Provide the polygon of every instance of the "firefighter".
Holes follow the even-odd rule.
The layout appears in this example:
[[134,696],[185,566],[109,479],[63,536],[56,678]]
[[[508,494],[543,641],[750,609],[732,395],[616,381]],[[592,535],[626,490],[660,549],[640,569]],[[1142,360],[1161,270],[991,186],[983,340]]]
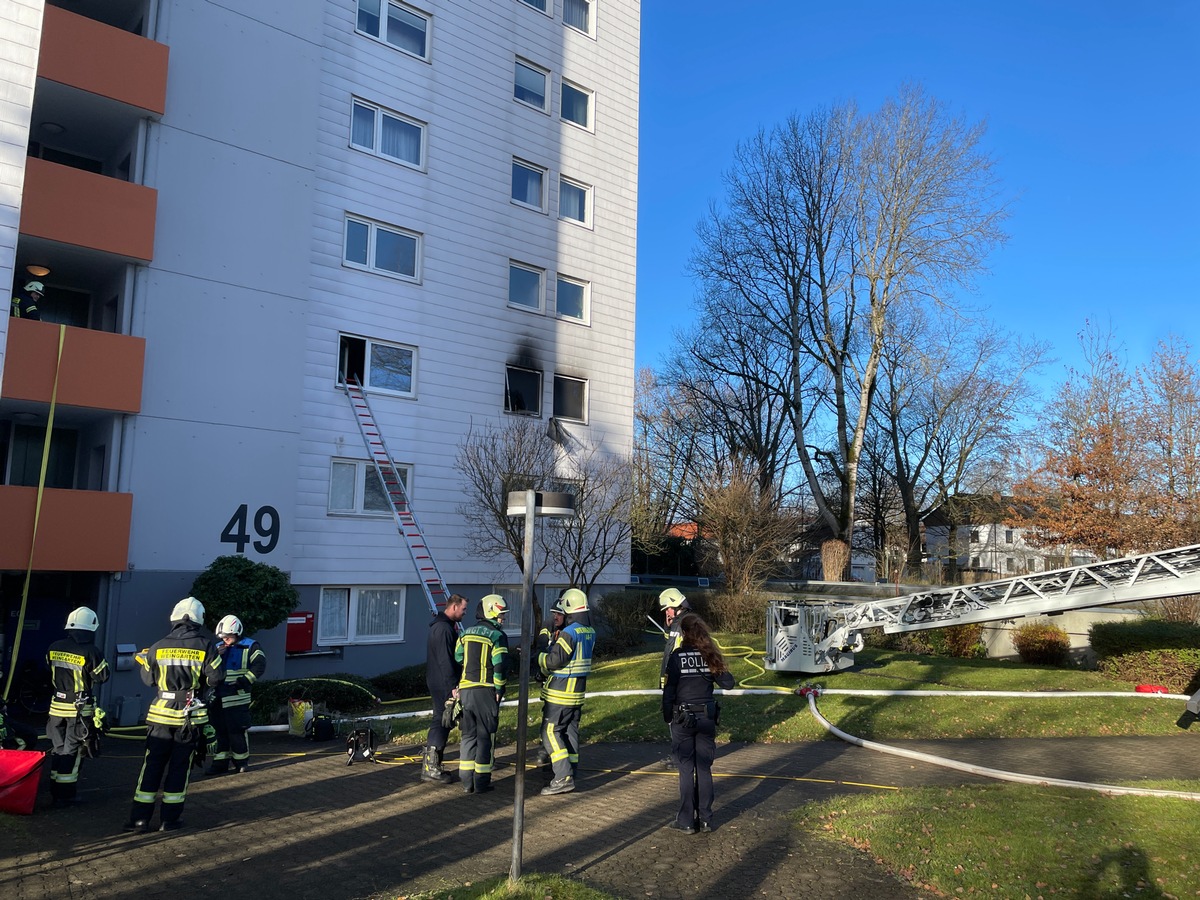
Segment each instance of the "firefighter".
[[44,287],[42,283],[35,280],[27,283],[21,292],[12,298],[10,313],[12,317],[40,320],[40,313],[38,309],[38,304],[44,293]]
[[243,636],[243,624],[235,615],[227,615],[218,622],[216,629],[217,638],[216,651],[224,661],[225,681],[217,687],[214,701],[209,708],[209,717],[215,732],[215,753],[205,775],[223,775],[231,769],[236,774],[245,773],[248,769],[251,686],[262,678],[266,670],[266,656],[258,642]]
[[711,831],[713,792],[712,765],[715,754],[715,738],[719,709],[713,698],[714,683],[726,690],[733,688],[733,678],[704,621],[692,612],[678,617],[682,644],[670,654],[667,678],[662,697],[663,719],[670,724],[672,739],[671,750],[679,771],[680,807],[671,827],[688,834]]
[[461,665],[455,659],[455,651],[462,621],[469,602],[465,597],[455,594],[448,598],[445,607],[431,622],[427,639],[427,687],[430,693],[433,714],[422,759],[421,781],[445,784],[451,784],[454,778],[442,768],[442,758],[451,728],[444,721],[447,701],[452,703],[459,693],[458,685],[461,675]]
[[550,757],[553,774],[551,782],[540,791],[543,796],[574,791],[579,757],[579,727],[596,634],[590,623],[588,598],[582,590],[571,588],[563,593],[560,603],[564,613],[564,625],[552,645],[539,655],[538,664],[546,679],[542,692],[545,719],[542,734],[543,744]]
[[209,722],[203,696],[225,680],[225,672],[222,657],[215,649],[215,637],[203,627],[204,607],[195,597],[187,597],[177,603],[170,614],[171,630],[167,636],[134,657],[140,665],[142,681],[158,690],[147,714],[147,731],[144,761],[136,788],[129,821],[123,826],[127,830],[149,832],[157,794],[162,789],[160,831],[174,831],[183,826],[181,820],[193,757],[204,740],[204,726]]
[[[553,603],[551,607],[551,619],[550,624],[544,626],[539,630],[535,644],[533,660],[538,660],[556,641],[565,621],[561,598]],[[545,679],[540,677],[540,669],[536,669],[541,683],[542,714],[539,735],[545,733],[547,702]],[[537,763],[539,767],[550,765],[550,756],[544,742],[539,744]]]
[[88,607],[79,607],[68,615],[65,625],[67,636],[51,644],[46,657],[51,671],[52,690],[50,711],[47,723],[47,734],[51,743],[51,793],[54,806],[67,806],[77,803],[76,790],[83,754],[100,725],[96,718],[98,713],[92,686],[108,681],[111,671],[102,652],[94,643],[98,622],[97,614]]
[[500,629],[508,607],[501,595],[492,594],[482,598],[476,614],[477,624],[465,630],[457,641],[453,658],[462,665],[462,674],[458,685],[462,711],[459,772],[465,793],[482,793],[492,790],[491,779],[494,763],[494,736],[498,726],[499,706],[503,699],[506,680],[508,647],[506,634]]

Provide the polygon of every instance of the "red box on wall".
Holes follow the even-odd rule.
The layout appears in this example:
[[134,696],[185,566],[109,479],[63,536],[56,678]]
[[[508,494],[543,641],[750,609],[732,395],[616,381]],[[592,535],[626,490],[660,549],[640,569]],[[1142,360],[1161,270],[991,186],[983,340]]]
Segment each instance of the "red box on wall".
[[289,614],[287,621],[286,642],[286,653],[292,653],[309,652],[313,650],[314,630],[314,613],[298,611]]

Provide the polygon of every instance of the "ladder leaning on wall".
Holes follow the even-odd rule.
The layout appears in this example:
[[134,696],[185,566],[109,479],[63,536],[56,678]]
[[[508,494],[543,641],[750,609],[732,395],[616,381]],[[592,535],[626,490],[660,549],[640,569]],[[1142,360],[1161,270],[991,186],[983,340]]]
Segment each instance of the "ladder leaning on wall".
[[449,595],[447,587],[429,548],[423,531],[413,511],[405,485],[386,445],[358,377],[350,375],[342,382],[368,453],[390,505],[397,528],[404,540],[432,614],[437,615],[444,606]]

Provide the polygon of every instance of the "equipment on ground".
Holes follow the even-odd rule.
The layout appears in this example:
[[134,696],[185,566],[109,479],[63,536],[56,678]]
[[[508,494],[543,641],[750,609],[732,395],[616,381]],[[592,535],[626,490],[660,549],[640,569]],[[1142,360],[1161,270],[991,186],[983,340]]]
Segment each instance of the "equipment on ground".
[[347,767],[356,761],[377,762],[376,753],[376,734],[371,728],[355,729],[347,738]]
[[1200,593],[1200,545],[1189,546],[1005,579],[919,591],[883,600],[771,600],[767,608],[766,667],[774,671],[805,673],[837,671],[854,665],[853,654],[863,648],[862,631],[880,626],[888,634],[1067,611],[1105,605]]
[[412,508],[404,482],[385,443],[358,376],[348,375],[341,384],[349,401],[366,448],[384,492],[388,498],[398,530],[403,537],[431,611],[434,616],[444,607],[449,596],[448,589],[429,548],[424,534]]

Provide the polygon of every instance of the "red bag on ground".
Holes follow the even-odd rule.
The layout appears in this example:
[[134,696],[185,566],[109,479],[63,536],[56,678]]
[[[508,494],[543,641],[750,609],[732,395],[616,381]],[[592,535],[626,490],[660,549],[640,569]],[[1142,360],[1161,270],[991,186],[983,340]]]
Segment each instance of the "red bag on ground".
[[29,751],[0,749],[0,812],[6,812],[27,815],[32,813],[40,783],[41,765],[46,755],[43,751]]

